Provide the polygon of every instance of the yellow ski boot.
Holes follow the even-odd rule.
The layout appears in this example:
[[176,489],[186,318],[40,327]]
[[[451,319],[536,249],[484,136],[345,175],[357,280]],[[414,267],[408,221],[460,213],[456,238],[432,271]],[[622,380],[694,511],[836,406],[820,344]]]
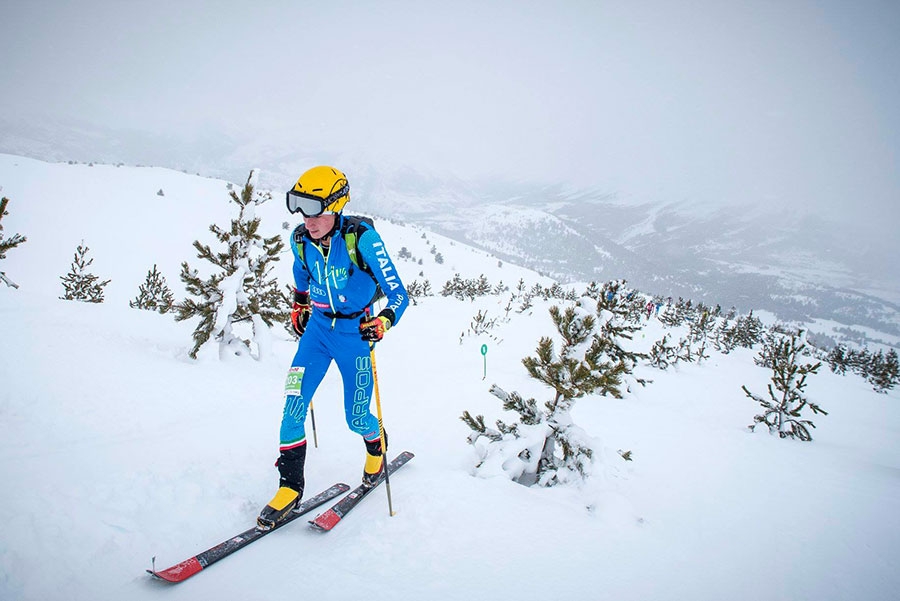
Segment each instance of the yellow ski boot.
[[282,486],[278,490],[273,498],[263,509],[257,519],[257,527],[262,530],[268,530],[272,528],[279,522],[300,503],[301,493],[289,487]]
[[302,497],[305,483],[304,472],[306,453],[306,446],[305,441],[293,447],[281,450],[279,459],[275,462],[280,474],[279,488],[272,500],[263,508],[257,520],[258,528],[262,530],[268,530],[272,528],[294,509],[298,506]]
[[[384,464],[380,438],[373,441],[365,441],[366,451],[366,458],[362,480],[363,487],[371,488],[378,484],[383,473]],[[387,438],[385,433],[385,443]]]

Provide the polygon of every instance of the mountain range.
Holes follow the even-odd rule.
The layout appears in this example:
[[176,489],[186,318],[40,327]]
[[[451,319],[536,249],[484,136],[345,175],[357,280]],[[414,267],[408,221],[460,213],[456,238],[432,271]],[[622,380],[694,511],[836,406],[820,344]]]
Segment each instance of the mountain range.
[[624,278],[639,289],[664,299],[680,297],[742,311],[763,310],[782,320],[803,323],[832,322],[856,343],[900,344],[900,273],[894,261],[895,241],[814,211],[765,206],[749,207],[700,205],[686,200],[637,200],[603,188],[576,188],[564,182],[549,184],[520,181],[468,179],[354,155],[297,150],[295,143],[251,141],[217,133],[185,139],[142,132],[112,131],[88,124],[7,120],[0,120],[0,151],[45,160],[161,166],[242,183],[252,167],[261,169],[261,186],[282,190],[308,165],[326,162],[340,166],[350,176],[356,210],[399,221],[409,221],[486,251],[502,260],[524,266],[565,283]]

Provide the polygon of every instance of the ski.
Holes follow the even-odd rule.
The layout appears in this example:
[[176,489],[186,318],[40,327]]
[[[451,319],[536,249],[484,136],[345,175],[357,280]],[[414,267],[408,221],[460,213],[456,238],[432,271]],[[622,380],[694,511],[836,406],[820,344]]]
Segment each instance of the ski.
[[[328,509],[309,522],[313,529],[324,532],[332,529],[366,496],[386,479],[383,473],[374,486],[368,487],[361,485],[359,486]],[[387,465],[388,473],[390,476],[413,458],[414,454],[405,450]]]
[[146,571],[154,577],[172,583],[182,582],[218,561],[270,533],[330,500],[342,494],[351,488],[345,483],[338,483],[303,502],[294,510],[272,528],[267,530],[262,530],[256,527],[251,528],[238,535],[212,547],[190,558],[164,570],[156,571],[155,566],[155,556],[153,559],[154,567]]

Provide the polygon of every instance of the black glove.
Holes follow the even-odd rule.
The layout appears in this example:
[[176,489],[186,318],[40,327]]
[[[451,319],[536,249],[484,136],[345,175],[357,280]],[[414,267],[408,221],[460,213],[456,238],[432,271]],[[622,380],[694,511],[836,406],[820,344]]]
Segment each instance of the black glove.
[[377,342],[381,341],[386,331],[390,329],[394,315],[393,311],[386,309],[381,311],[377,317],[373,318],[361,317],[360,322],[359,329],[362,339],[369,342]]
[[309,302],[309,292],[300,292],[294,289],[292,309],[290,316],[292,328],[298,336],[302,336],[311,314],[311,308]]

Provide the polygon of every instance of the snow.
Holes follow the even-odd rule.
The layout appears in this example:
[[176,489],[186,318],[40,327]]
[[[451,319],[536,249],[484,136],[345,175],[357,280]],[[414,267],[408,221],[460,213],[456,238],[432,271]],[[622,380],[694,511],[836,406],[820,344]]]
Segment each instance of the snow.
[[[180,299],[179,263],[200,267],[191,241],[214,242],[207,226],[232,218],[225,183],[160,169],[51,164],[0,154],[0,185],[11,200],[3,234],[29,237],[0,264],[21,289],[0,288],[0,600],[361,598],[434,599],[796,600],[895,599],[900,595],[900,445],[900,393],[877,394],[858,376],[836,376],[824,368],[809,380],[808,395],[830,413],[814,417],[813,443],[800,443],[746,430],[758,408],[739,388],[763,393],[769,374],[746,348],[664,372],[640,365],[638,375],[654,380],[645,388],[635,385],[623,400],[591,396],[576,401],[571,418],[600,449],[593,477],[583,487],[525,488],[504,477],[472,477],[476,454],[460,416],[465,409],[491,423],[505,417],[490,384],[545,402],[551,393],[526,375],[520,359],[533,353],[540,337],[554,334],[544,301],[485,336],[461,336],[479,309],[500,316],[505,298],[487,297],[472,302],[432,296],[411,307],[377,350],[382,407],[394,450],[411,449],[417,457],[391,480],[395,516],[389,517],[384,489],[376,491],[330,534],[315,534],[298,521],[176,586],[154,581],[144,572],[155,555],[157,568],[166,568],[246,529],[274,491],[283,380],[296,345],[275,327],[263,359],[219,361],[213,352],[188,360],[193,322],[127,307],[154,262]],[[546,284],[549,280],[427,231],[380,220],[376,223],[393,255],[405,245],[418,260],[397,262],[404,281],[428,278],[436,293],[451,276]],[[310,448],[306,479],[311,493],[340,480],[355,484],[361,473],[364,446],[345,426],[337,370],[330,371],[315,400],[318,448]],[[91,247],[92,272],[111,281],[103,305],[61,301],[61,280],[81,239]],[[274,201],[256,208],[268,236],[292,219]],[[647,348],[667,331],[654,317],[634,342]],[[290,265],[286,259],[275,270],[288,282]],[[348,210],[365,212],[365,199],[355,199]],[[433,245],[446,259],[440,266],[429,252]],[[618,452],[632,451],[634,461],[624,462]]]

